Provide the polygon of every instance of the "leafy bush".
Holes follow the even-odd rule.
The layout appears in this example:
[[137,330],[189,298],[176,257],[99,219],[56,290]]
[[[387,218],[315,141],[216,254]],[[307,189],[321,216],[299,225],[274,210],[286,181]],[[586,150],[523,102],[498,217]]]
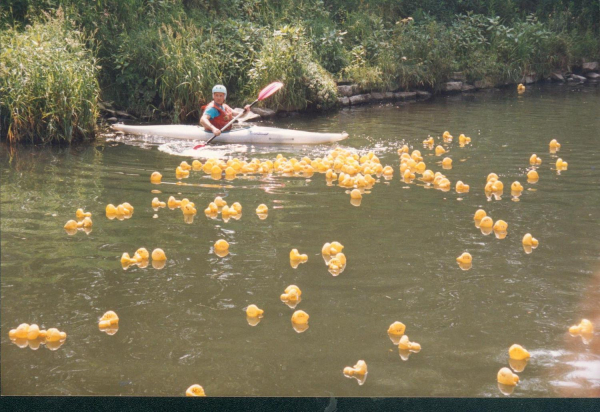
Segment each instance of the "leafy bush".
[[21,32],[13,28],[0,32],[0,107],[1,135],[7,137],[10,142],[60,142],[93,137],[98,114],[96,105],[100,89],[97,79],[98,67],[92,54],[84,45],[87,39],[79,32],[71,29],[69,24],[59,11],[55,17],[38,21]]
[[305,38],[303,27],[285,26],[276,31],[270,36],[266,37],[249,73],[251,95],[256,96],[261,89],[270,82],[278,80],[285,84],[284,88],[270,99],[268,105],[289,110],[298,110],[307,108],[328,109],[334,106],[337,101],[337,89],[332,77],[314,60],[309,42]]

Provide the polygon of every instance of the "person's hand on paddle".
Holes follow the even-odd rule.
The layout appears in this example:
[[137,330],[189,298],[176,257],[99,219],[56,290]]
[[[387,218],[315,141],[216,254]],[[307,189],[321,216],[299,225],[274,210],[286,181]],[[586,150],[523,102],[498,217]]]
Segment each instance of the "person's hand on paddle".
[[244,106],[244,110],[245,112],[249,112],[251,107],[248,103],[247,105]]
[[213,126],[212,131],[215,136],[220,136],[221,132],[221,130]]

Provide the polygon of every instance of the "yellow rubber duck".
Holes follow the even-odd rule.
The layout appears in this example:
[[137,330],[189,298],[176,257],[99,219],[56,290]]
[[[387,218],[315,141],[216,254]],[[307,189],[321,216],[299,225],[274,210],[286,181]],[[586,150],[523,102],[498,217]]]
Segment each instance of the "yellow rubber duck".
[[404,171],[403,178],[403,179],[405,183],[411,183],[413,179],[415,179],[416,176],[408,169]]
[[470,137],[466,137],[464,134],[460,134],[459,137],[459,144],[462,148],[465,145],[470,143],[471,142],[471,138]]
[[403,335],[399,342],[398,346],[400,350],[408,350],[412,352],[419,352],[421,349],[421,345],[415,342],[410,342],[408,337],[407,335]]
[[279,297],[283,301],[298,301],[300,298],[302,293],[300,289],[300,288],[295,285],[289,285],[284,291],[284,293]]
[[446,153],[446,151],[442,146],[438,145],[435,149],[435,153],[437,156],[441,156],[442,154]]
[[184,215],[189,216],[191,216],[196,215],[197,211],[192,202],[188,203],[184,206],[181,209]]
[[264,310],[260,309],[256,306],[256,305],[252,304],[246,308],[246,314],[247,316],[252,318],[263,317]]
[[78,210],[77,208],[76,215],[77,219],[81,219],[80,220],[86,217],[90,217],[93,215],[89,212],[84,212],[84,210],[80,208]]
[[536,170],[530,170],[527,174],[527,178],[529,183],[534,183],[538,181],[539,180],[539,176]]
[[308,260],[308,256],[305,254],[300,254],[297,249],[292,249],[290,253],[290,262],[292,266],[292,267],[296,268],[297,267],[299,263],[304,263]]
[[559,142],[555,139],[552,139],[549,144],[550,152],[553,153],[554,153],[559,150],[561,146]]
[[265,204],[261,204],[257,207],[256,212],[259,215],[263,214],[263,215],[268,213],[268,208]]
[[494,173],[489,173],[486,179],[486,182],[495,181],[497,181],[499,179],[498,175]]
[[423,162],[421,161],[416,164],[415,169],[416,173],[423,175],[426,169],[426,164]]
[[463,252],[460,256],[456,258],[457,262],[460,263],[467,264],[471,264],[472,262],[472,255],[467,252]]
[[74,230],[76,231],[78,227],[78,222],[74,220],[70,220],[64,225],[64,229],[68,231],[72,231]]
[[528,234],[525,234],[522,240],[522,244],[525,246],[528,246],[533,248],[537,248],[539,244],[538,240],[535,237],[534,239],[530,233],[526,233]]
[[296,310],[293,314],[291,319],[292,323],[300,325],[305,324],[307,324],[309,319],[309,315],[305,312],[301,310]]
[[475,212],[474,216],[474,220],[477,221],[481,221],[485,216],[486,218],[487,214],[484,209],[479,209]]
[[526,88],[523,84],[519,84],[517,87],[517,90],[519,93],[523,93],[526,89]]
[[442,161],[442,165],[444,169],[451,169],[452,167],[452,159],[448,157],[445,157]]
[[164,208],[166,207],[166,203],[159,200],[158,197],[153,198],[153,199],[151,204],[153,208],[157,209],[158,208]]
[[442,136],[444,142],[448,143],[452,141],[453,137],[448,131],[445,131]]
[[186,390],[186,396],[189,397],[205,397],[206,395],[204,390],[203,387],[197,384],[195,384],[191,386]]
[[27,334],[27,336],[26,336],[28,340],[35,340],[39,337],[40,331],[39,326],[36,324],[31,324],[28,329]]
[[198,160],[194,160],[192,163],[192,168],[194,171],[198,171],[202,170],[202,163]]
[[406,327],[402,322],[396,321],[390,325],[387,332],[389,337],[395,345],[398,345],[400,339],[404,334]]
[[148,250],[144,248],[140,248],[135,252],[134,256],[134,260],[135,258],[138,262],[142,260],[148,260],[150,256]]
[[398,148],[398,154],[404,153],[408,153],[409,151],[409,147],[407,145],[403,145],[399,150]]
[[529,352],[520,345],[516,344],[513,344],[509,349],[508,354],[509,352],[509,357],[510,359],[519,360],[525,360],[530,358],[530,356]]
[[557,170],[567,170],[568,166],[568,163],[563,161],[560,157],[556,162],[556,166]]
[[457,193],[465,193],[469,192],[470,186],[465,184],[461,181],[457,181],[455,189]]
[[154,249],[151,256],[152,258],[152,260],[159,261],[166,261],[166,256],[163,250],[159,248],[155,248],[157,249]]
[[170,196],[167,202],[167,204],[170,209],[174,209],[180,207],[181,205],[181,201],[176,199],[174,196]]
[[161,184],[162,174],[157,171],[156,171],[154,172],[153,172],[150,178],[151,183],[156,184]]
[[543,160],[536,155],[537,154],[532,154],[529,161],[530,163],[530,165],[541,165],[542,161]]
[[189,171],[187,170],[182,169],[179,165],[176,169],[176,177],[177,179],[181,179],[189,177]]
[[434,178],[434,173],[430,170],[425,170],[422,175],[422,177],[421,179],[425,182],[429,183],[433,182]]
[[426,138],[423,142],[423,145],[428,146],[433,146],[435,142],[433,137],[429,136],[427,140]]
[[499,180],[497,180],[491,183],[491,188],[492,192],[499,194],[501,194],[503,191],[504,187],[503,183]]
[[65,332],[62,332],[55,328],[51,328],[47,330],[46,335],[46,341],[49,342],[53,342],[62,341],[66,339],[67,335]]
[[511,184],[511,192],[521,192],[523,191],[523,187],[520,183],[519,181],[516,181]]
[[358,189],[353,189],[350,194],[351,199],[362,199],[362,195],[360,190]]
[[504,367],[499,370],[499,371],[497,375],[497,382],[507,386],[516,386],[519,381],[519,379],[518,375],[514,374],[509,368],[505,367]]
[[119,319],[117,315],[114,311],[107,311],[102,317],[99,322],[99,327],[100,329],[109,328],[109,327],[114,325],[118,325]]
[[494,223],[493,228],[493,230],[497,232],[503,232],[507,231],[508,224],[504,221],[502,220],[498,220]]
[[192,166],[187,163],[187,161],[182,161],[179,166],[182,170],[188,171],[192,169]]
[[353,377],[357,379],[359,384],[360,385],[364,384],[366,377],[368,373],[367,366],[366,362],[364,360],[360,360],[352,367],[344,367],[343,372],[344,376],[351,378]]
[[215,242],[214,247],[215,251],[225,251],[229,249],[229,245],[227,241],[222,239],[220,239]]
[[137,264],[138,262],[139,261],[135,259],[130,257],[130,255],[126,252],[124,252],[121,257],[120,261],[123,267],[126,268],[130,265]]
[[226,201],[221,198],[223,197],[218,196],[214,199],[214,203],[220,208],[227,205],[227,203]]
[[9,337],[11,338],[26,339],[28,336],[30,325],[25,323],[19,325],[16,329],[13,329],[9,331]]
[[117,214],[117,208],[112,204],[108,204],[106,207],[105,212],[106,210],[106,216],[110,219],[112,220]]
[[493,225],[494,225],[493,220],[488,216],[484,216],[479,223],[479,227],[483,229],[492,229]]
[[383,168],[382,173],[384,176],[388,176],[389,177],[393,175],[393,169],[392,167],[388,165]]
[[587,319],[582,319],[578,325],[574,325],[569,328],[569,333],[573,335],[592,335],[594,332],[594,327],[592,323]]

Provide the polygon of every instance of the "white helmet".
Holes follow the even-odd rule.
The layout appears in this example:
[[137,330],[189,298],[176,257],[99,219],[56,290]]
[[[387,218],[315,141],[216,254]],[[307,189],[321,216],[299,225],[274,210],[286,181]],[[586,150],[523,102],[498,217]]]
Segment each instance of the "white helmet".
[[225,99],[227,96],[227,90],[225,86],[220,84],[218,84],[213,87],[212,92],[214,94],[216,92],[224,93],[225,95]]

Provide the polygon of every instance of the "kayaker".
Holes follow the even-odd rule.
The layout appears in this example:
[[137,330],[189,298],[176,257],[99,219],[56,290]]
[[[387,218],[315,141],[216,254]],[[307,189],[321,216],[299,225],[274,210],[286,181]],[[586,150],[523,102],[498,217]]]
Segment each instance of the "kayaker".
[[[221,133],[222,129],[227,123],[233,119],[233,112],[230,106],[224,103],[227,95],[226,86],[218,84],[213,87],[212,91],[213,101],[202,107],[203,113],[199,123],[204,126],[205,130],[212,133],[218,137]],[[250,111],[250,105],[246,105],[243,110]],[[231,130],[231,125],[224,131]]]

